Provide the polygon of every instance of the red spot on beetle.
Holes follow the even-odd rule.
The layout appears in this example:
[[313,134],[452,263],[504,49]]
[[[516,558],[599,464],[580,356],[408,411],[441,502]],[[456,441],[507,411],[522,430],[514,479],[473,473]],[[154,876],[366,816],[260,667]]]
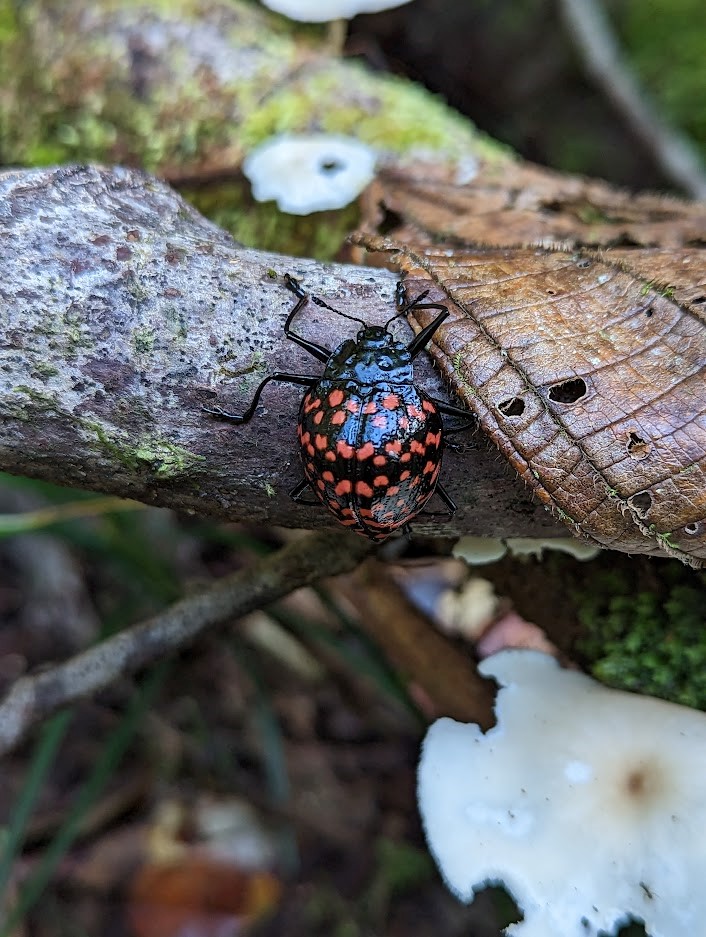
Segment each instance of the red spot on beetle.
[[377,404],[373,401],[368,401],[363,408],[363,413],[367,415],[373,414],[377,412]]
[[315,439],[315,445],[318,450],[323,450],[327,448],[328,444],[328,440],[326,436],[322,434],[316,434]]
[[410,447],[412,453],[415,453],[420,455],[424,455],[426,451],[426,446],[417,440],[412,440]]
[[357,460],[362,461],[370,457],[374,454],[375,450],[372,442],[368,441],[361,447],[357,451]]
[[411,472],[408,470],[406,470],[401,473],[400,478],[400,482],[405,481],[411,476]]
[[344,407],[347,411],[354,414],[359,412],[359,404],[355,399],[350,399],[345,402]]
[[436,413],[436,407],[431,401],[427,400],[423,400],[422,405],[422,409],[428,413]]
[[389,496],[393,496],[399,492],[400,491],[400,487],[401,486],[397,485],[389,488],[387,492],[388,497]]
[[431,445],[432,446],[439,447],[441,440],[441,432],[440,430],[435,434],[428,432],[425,441],[427,446]]
[[304,399],[304,412],[307,413],[311,412],[313,410],[317,409],[321,406],[321,402],[320,398],[316,398],[312,400],[308,394]]
[[327,482],[332,483],[335,481],[333,473],[327,470],[322,473],[322,479]]
[[401,416],[398,422],[399,428],[405,432],[409,427],[409,421],[406,416]]
[[387,487],[389,484],[389,478],[385,475],[379,475],[374,478],[373,483],[373,487]]
[[307,452],[310,456],[314,456],[315,452],[314,446],[310,444],[309,444],[305,447]]
[[390,454],[398,455],[401,451],[402,447],[400,440],[395,440],[391,442],[388,442],[385,446],[385,450]]
[[338,440],[336,446],[336,450],[341,457],[346,458],[352,458],[355,452],[354,448],[343,440]]
[[333,414],[331,421],[332,425],[341,425],[346,422],[347,416],[346,414],[342,409]]
[[343,392],[339,389],[334,389],[329,395],[328,400],[329,404],[333,407],[337,407],[343,402],[344,398]]
[[373,459],[373,463],[376,467],[380,467],[387,464],[388,460],[385,456],[381,455],[376,455]]
[[424,417],[423,410],[419,409],[415,404],[409,404],[406,409],[408,416],[413,419],[420,419]]
[[319,479],[317,482],[317,486],[321,492],[325,489],[325,484],[323,480]]
[[412,457],[412,456],[411,452],[406,452],[402,454],[399,461],[405,463],[410,461]]
[[385,428],[388,422],[387,417],[383,414],[379,414],[374,416],[371,422],[374,427],[379,428]]
[[382,401],[382,405],[385,409],[392,410],[398,408],[399,404],[399,398],[395,393],[390,393],[385,396]]
[[306,465],[306,469],[308,474],[311,475],[315,472],[315,468],[313,463],[309,461]]
[[336,461],[336,455],[333,451],[329,450],[327,450],[324,455],[324,456],[327,461],[334,462]]
[[306,445],[310,442],[311,436],[310,432],[306,431],[308,432],[302,434],[301,437],[301,441],[302,445]]
[[434,472],[438,464],[430,460],[428,460],[423,469],[423,474],[428,474]]
[[318,411],[313,418],[313,422],[317,425],[321,423],[323,419],[324,415],[323,409]]
[[336,486],[334,490],[336,495],[340,497],[342,495],[351,493],[352,489],[352,483],[349,479],[344,479],[339,482]]
[[372,497],[373,493],[373,490],[366,482],[361,480],[356,482],[355,489],[355,493],[361,496],[366,497]]

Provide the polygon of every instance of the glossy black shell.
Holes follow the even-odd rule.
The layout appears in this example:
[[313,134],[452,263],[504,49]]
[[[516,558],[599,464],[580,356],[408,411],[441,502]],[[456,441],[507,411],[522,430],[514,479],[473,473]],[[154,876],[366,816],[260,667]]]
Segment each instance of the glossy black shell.
[[380,327],[367,327],[358,334],[357,341],[346,340],[332,353],[321,379],[303,398],[299,412],[298,435],[305,476],[318,497],[342,525],[376,541],[383,540],[405,524],[409,523],[432,497],[440,471],[443,446],[443,427],[440,413],[433,401],[413,384],[413,369],[409,349]]

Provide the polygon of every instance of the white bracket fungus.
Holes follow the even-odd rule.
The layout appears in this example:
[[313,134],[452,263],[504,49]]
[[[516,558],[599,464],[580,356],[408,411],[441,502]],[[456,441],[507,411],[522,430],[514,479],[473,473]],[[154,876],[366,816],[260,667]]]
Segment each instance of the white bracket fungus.
[[265,6],[294,20],[306,22],[326,22],[339,19],[349,19],[361,13],[372,13],[405,4],[410,0],[262,0]]
[[446,718],[436,721],[425,738],[419,770],[419,802],[429,846],[450,889],[462,900],[471,902],[475,891],[489,883],[503,883],[524,913],[524,920],[509,927],[506,932],[517,937],[594,937],[600,932],[612,935],[631,918],[643,922],[650,937],[678,937],[706,933],[706,715],[675,704],[606,688],[582,673],[561,669],[553,658],[536,651],[503,651],[481,663],[480,672],[501,683],[496,702],[497,725],[484,735],[476,724],[465,725]]
[[375,168],[375,153],[369,147],[353,138],[324,134],[306,136],[284,134],[270,138],[250,153],[243,162],[243,172],[252,185],[254,198],[259,201],[275,200],[281,211],[297,215],[304,215],[319,211],[340,209],[353,201],[373,179]]

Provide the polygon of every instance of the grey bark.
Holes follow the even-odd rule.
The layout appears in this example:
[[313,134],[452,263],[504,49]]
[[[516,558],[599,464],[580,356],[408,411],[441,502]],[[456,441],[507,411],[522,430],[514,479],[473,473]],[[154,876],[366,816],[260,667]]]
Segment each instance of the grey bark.
[[[283,286],[282,273],[290,272],[327,301],[370,322],[383,322],[391,313],[396,276],[387,270],[322,263],[247,250],[188,206],[171,188],[136,170],[68,167],[57,169],[10,171],[0,175],[0,250],[2,258],[0,338],[0,469],[72,486],[107,492],[178,510],[225,519],[313,528],[332,525],[325,510],[292,504],[287,493],[301,478],[295,431],[301,388],[271,384],[252,422],[240,427],[207,416],[201,406],[217,404],[242,412],[263,376],[277,370],[319,375],[322,364],[284,338],[282,326],[294,298]],[[476,432],[455,437],[466,451],[446,453],[442,480],[460,506],[455,519],[418,522],[419,530],[509,536],[562,535],[565,529],[538,506],[493,448]],[[304,335],[330,348],[355,332],[356,325],[310,304],[296,325]],[[439,377],[426,359],[417,369],[419,383],[434,396],[446,397]],[[409,327],[400,321],[395,325],[403,335]]]

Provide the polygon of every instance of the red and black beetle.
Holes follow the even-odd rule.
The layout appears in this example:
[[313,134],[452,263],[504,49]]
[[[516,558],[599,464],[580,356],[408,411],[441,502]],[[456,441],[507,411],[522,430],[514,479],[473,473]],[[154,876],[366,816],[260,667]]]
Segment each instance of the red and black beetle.
[[[437,491],[452,515],[457,507],[438,481],[444,444],[444,430],[441,413],[468,418],[468,412],[432,398],[414,385],[413,360],[426,346],[449,313],[445,305],[424,302],[427,292],[406,303],[403,283],[397,283],[396,314],[383,326],[369,326],[361,320],[335,309],[317,297],[310,297],[295,278],[285,273],[285,285],[299,298],[284,324],[285,335],[326,365],[322,377],[276,372],[261,382],[248,409],[241,415],[229,413],[218,407],[204,409],[209,413],[241,424],[251,420],[265,386],[274,380],[308,387],[301,403],[297,431],[305,478],[290,494],[297,501],[309,487],[342,525],[375,541],[381,541],[410,523]],[[292,321],[309,301],[363,325],[355,340],[346,339],[333,352],[292,332]],[[408,344],[398,341],[387,331],[391,321],[413,309],[439,309],[439,315]]]

